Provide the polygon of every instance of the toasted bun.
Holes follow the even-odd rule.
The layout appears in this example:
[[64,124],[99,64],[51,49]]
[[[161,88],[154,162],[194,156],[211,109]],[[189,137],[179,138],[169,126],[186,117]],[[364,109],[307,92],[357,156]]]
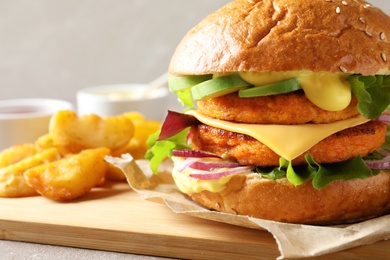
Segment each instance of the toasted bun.
[[188,33],[177,48],[172,58],[169,69],[170,74],[203,74],[239,71],[282,71],[301,70],[358,73],[363,75],[390,74],[390,18],[379,9],[372,6],[361,0],[348,1],[336,0],[236,0],[207,17]]
[[285,179],[276,181],[260,178],[255,174],[234,176],[227,184],[226,190],[216,193],[205,191],[189,195],[192,199],[205,207],[219,211],[236,214],[253,216],[258,218],[291,223],[314,224],[335,224],[360,221],[390,212],[390,174],[383,172],[365,180],[336,181],[319,190],[314,189],[310,182],[295,187]]

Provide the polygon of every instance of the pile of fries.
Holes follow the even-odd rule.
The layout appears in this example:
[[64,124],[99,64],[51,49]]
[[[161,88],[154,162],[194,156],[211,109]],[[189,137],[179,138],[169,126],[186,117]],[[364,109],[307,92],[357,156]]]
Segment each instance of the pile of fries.
[[104,184],[105,180],[118,181],[125,181],[125,176],[121,171],[106,162],[103,158],[108,155],[119,156],[125,153],[129,153],[136,159],[142,158],[147,150],[146,142],[149,135],[160,128],[161,122],[148,120],[141,114],[137,112],[130,112],[115,116],[107,117],[102,117],[92,114],[78,117],[74,111],[63,110],[53,115],[50,121],[47,134],[38,138],[35,143],[17,144],[0,152],[0,197],[12,198],[39,195],[58,201],[69,201],[83,196],[94,187]]

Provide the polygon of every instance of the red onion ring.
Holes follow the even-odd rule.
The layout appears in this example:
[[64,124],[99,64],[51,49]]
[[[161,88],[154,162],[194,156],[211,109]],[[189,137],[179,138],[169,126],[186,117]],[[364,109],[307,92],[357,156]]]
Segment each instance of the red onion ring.
[[387,156],[380,160],[367,160],[365,161],[366,165],[372,169],[379,170],[381,170],[390,169],[390,155]]
[[249,171],[251,171],[252,168],[249,166],[244,166],[242,167],[237,167],[233,168],[223,171],[211,173],[202,173],[190,174],[190,178],[191,177],[201,180],[216,180],[226,176],[232,175]]
[[[221,178],[225,176],[236,174],[243,172],[251,171],[253,167],[249,166],[240,166],[238,163],[224,160],[220,157],[214,154],[209,153],[201,151],[193,150],[174,150],[172,152],[173,156],[185,158],[177,169],[179,172],[183,172],[188,167],[192,169],[202,171],[202,173],[193,173],[188,176],[202,180],[215,180]],[[214,161],[207,161],[201,160],[204,158],[214,158]]]
[[232,168],[241,166],[238,163],[234,162],[225,161],[217,162],[210,162],[196,161],[189,165],[190,168],[200,170],[206,171],[210,171],[222,168]]
[[200,159],[198,158],[193,158],[189,157],[191,158],[186,158],[183,162],[183,163],[180,168],[176,169],[180,172],[184,171],[185,169],[198,160]]
[[218,156],[218,155],[202,151],[196,150],[173,150],[172,152],[173,156],[179,157],[183,157],[188,158],[188,157],[201,158],[222,158]]
[[202,158],[191,157],[187,157],[183,162],[180,168],[178,168],[178,171],[182,172],[183,171],[188,167],[192,168],[193,169],[205,171],[210,171],[219,169],[224,168],[231,168],[238,167],[241,165],[235,162],[225,161],[222,160],[209,162],[201,161]]
[[390,124],[390,114],[388,113],[383,113],[382,115],[375,119],[375,120],[388,124]]

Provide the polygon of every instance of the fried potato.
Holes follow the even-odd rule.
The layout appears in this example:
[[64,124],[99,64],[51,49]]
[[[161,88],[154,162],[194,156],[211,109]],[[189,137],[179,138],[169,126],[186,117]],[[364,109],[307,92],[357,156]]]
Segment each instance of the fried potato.
[[147,140],[151,134],[155,133],[161,126],[161,122],[148,120],[143,121],[139,120],[138,120],[133,121],[133,122],[135,126],[135,132],[133,137],[130,141],[127,147],[127,151],[136,159],[143,159],[148,148],[147,144]]
[[139,112],[131,111],[133,112],[127,112],[123,114],[126,117],[133,121],[134,120],[145,120],[145,118],[143,114]]
[[46,134],[38,138],[35,142],[35,146],[36,146],[38,150],[44,150],[46,149],[55,147],[53,139],[51,135],[50,134]]
[[[134,125],[134,135],[127,145],[117,149],[111,151],[111,156],[118,157],[126,153],[130,153],[134,159],[143,159],[148,148],[147,144],[147,140],[150,135],[158,130],[161,126],[161,122],[158,121],[148,120],[145,119],[142,114],[135,112],[130,112],[123,115],[131,119]],[[126,178],[122,171],[115,167],[109,166],[106,177],[110,180],[117,181],[124,181]]]
[[147,140],[151,134],[155,132],[160,128],[162,123],[158,121],[144,119],[142,115],[135,113],[127,113],[123,115],[131,118],[134,126],[134,134],[130,141],[124,146],[117,149],[113,149],[111,154],[114,156],[119,156],[125,153],[129,153],[136,159],[140,159],[144,158],[144,156],[148,148],[147,144]]
[[2,168],[11,165],[31,156],[35,154],[36,154],[37,150],[34,144],[27,143],[25,144],[21,144],[15,145],[5,149],[0,152],[0,168]]
[[73,153],[68,148],[63,146],[54,144],[54,141],[52,135],[48,133],[40,137],[35,141],[35,145],[38,150],[39,151],[40,151],[51,148],[56,148],[58,151],[62,156],[66,156]]
[[36,191],[27,185],[24,178],[24,172],[29,169],[34,167],[48,163],[59,159],[59,154],[55,148],[51,148],[35,154],[14,164],[8,166],[0,169],[0,197],[20,197],[36,195]]
[[102,147],[104,148],[87,149],[77,154],[67,156],[67,157],[57,161],[48,164],[35,167],[26,171],[24,175],[27,184],[34,189],[40,194],[50,199],[58,201],[68,201],[82,196],[92,189],[92,188],[101,183],[102,178],[104,177],[107,169],[107,164],[103,158],[111,152],[108,148]]
[[71,153],[76,153],[84,149],[87,149],[101,147],[106,147],[110,149],[116,149],[125,145],[130,141],[134,133],[134,126],[131,119],[123,115],[107,117],[102,117],[92,114],[78,117],[73,111],[60,111],[52,116],[49,126],[49,133],[52,137],[55,146],[60,147]]

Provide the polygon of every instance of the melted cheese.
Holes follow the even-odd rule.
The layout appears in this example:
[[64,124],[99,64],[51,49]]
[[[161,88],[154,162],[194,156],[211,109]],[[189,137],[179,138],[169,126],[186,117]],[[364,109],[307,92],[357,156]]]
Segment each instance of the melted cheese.
[[289,79],[294,78],[298,80],[308,99],[317,106],[325,110],[332,111],[339,111],[344,109],[350,104],[352,96],[350,84],[346,79],[349,74],[339,73],[317,72],[317,73],[306,71],[288,71],[286,72],[240,72],[239,75],[246,81],[256,86],[260,86],[270,84]]
[[254,124],[245,124],[213,119],[206,116],[195,110],[191,110],[185,113],[195,117],[202,123],[215,127],[234,132],[248,135],[256,139],[271,149],[283,158],[291,161],[309,149],[320,141],[333,134],[342,130],[368,122],[369,120],[360,115],[346,120],[343,120],[328,124],[314,124],[292,125],[276,125]]

